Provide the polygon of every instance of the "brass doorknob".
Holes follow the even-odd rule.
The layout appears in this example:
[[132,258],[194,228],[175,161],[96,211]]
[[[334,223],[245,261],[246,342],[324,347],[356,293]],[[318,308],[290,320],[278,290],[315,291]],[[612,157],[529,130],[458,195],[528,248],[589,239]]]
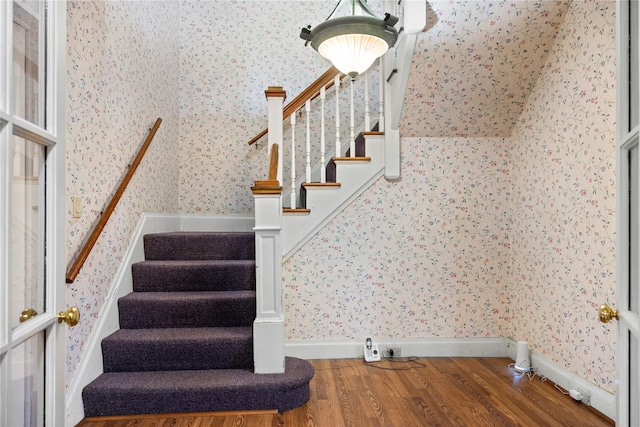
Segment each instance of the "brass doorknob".
[[38,314],[33,308],[25,308],[21,313],[19,320],[21,324],[22,323],[34,317]]
[[606,323],[610,322],[614,317],[617,321],[619,313],[618,310],[615,310],[611,309],[606,303],[601,305],[600,306],[598,310],[599,317],[601,322]]
[[79,310],[75,307],[70,307],[64,312],[59,312],[57,318],[58,316],[58,323],[61,323],[63,321],[70,327],[77,325],[79,321],[80,315]]

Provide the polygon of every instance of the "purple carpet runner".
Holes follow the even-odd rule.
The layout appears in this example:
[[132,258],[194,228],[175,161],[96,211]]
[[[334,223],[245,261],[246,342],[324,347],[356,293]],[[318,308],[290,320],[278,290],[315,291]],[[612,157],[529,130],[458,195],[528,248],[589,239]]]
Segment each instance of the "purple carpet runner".
[[208,233],[176,232],[144,236],[145,261],[132,265],[133,292],[118,300],[120,328],[102,341],[104,373],[82,390],[86,417],[120,415],[277,409],[282,412],[300,406],[309,400],[309,383],[314,373],[313,367],[306,361],[294,358],[286,358],[285,374],[254,374],[252,326],[256,311],[255,286],[255,242],[253,233]]

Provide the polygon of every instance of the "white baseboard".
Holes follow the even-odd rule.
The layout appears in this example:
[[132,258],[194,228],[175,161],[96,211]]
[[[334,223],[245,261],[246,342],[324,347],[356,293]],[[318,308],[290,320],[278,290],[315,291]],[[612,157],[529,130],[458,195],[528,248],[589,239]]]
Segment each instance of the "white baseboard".
[[[531,352],[530,357],[530,362],[537,375],[544,377],[566,390],[577,389],[590,393],[590,406],[615,421],[616,415],[616,399],[615,395],[580,377],[542,355],[536,352]],[[510,339],[508,357],[515,361],[517,342]]]
[[67,391],[65,401],[66,426],[74,426],[84,418],[84,410],[82,400],[82,389],[101,374],[103,365],[101,343],[103,339],[119,328],[119,322],[117,306],[117,300],[132,291],[132,282],[131,265],[136,262],[144,260],[143,236],[146,234],[176,231],[251,231],[255,222],[253,217],[241,216],[215,216],[143,213],[139,222],[133,234],[128,248],[118,269],[98,318],[93,328],[74,376]]
[[[400,348],[403,357],[507,357],[509,339],[505,338],[429,338],[427,339],[376,339],[375,342],[382,353],[389,347]],[[329,359],[362,358],[365,338],[361,340],[293,340],[285,342],[285,355],[305,359]]]
[[[511,338],[442,338],[374,340],[382,353],[388,348],[401,348],[401,357],[508,357],[515,361],[517,343]],[[566,390],[577,389],[590,393],[590,406],[611,419],[615,419],[615,395],[576,375],[540,354],[533,352],[531,356],[531,365],[535,367],[538,375],[554,382]],[[285,355],[309,360],[314,359],[330,359],[363,358],[363,340],[293,340],[285,342]]]

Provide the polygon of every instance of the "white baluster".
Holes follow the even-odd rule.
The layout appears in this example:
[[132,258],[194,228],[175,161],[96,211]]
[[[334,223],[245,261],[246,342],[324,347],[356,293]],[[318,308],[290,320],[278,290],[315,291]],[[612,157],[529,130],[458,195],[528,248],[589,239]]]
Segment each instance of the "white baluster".
[[369,131],[371,130],[370,123],[370,110],[369,87],[369,79],[370,71],[365,71],[365,78],[364,82],[365,88],[364,87],[365,105],[364,130]]
[[334,85],[336,89],[336,109],[335,109],[336,127],[335,153],[336,158],[342,156],[341,150],[340,129],[340,113],[339,109],[340,99],[340,95],[339,90],[341,82],[339,74],[334,78]]
[[350,91],[350,157],[356,157],[355,148],[355,118],[354,95],[354,78],[351,78]]
[[306,119],[306,179],[305,183],[311,183],[311,154],[310,131],[310,100],[307,100],[305,105]]
[[290,116],[291,130],[291,193],[290,198],[291,208],[294,209],[297,207],[296,202],[296,179],[295,156],[295,127],[296,121],[295,117],[297,112],[295,112]]
[[321,109],[321,119],[320,142],[321,142],[320,149],[320,165],[321,177],[320,182],[325,184],[326,180],[326,176],[325,153],[325,100],[326,96],[325,87],[323,86],[320,91]]
[[378,129],[380,132],[384,132],[384,109],[383,104],[384,98],[384,82],[385,84],[383,73],[383,61],[381,56],[379,62],[379,83],[378,106],[379,115],[378,124]]

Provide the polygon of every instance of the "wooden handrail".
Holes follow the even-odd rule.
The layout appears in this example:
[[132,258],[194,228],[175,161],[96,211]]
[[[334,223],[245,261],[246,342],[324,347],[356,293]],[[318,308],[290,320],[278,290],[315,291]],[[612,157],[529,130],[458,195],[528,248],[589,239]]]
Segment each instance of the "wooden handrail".
[[93,230],[85,242],[68,271],[66,275],[66,283],[73,283],[105,226],[132,178],[137,168],[145,154],[156,133],[163,119],[158,118],[152,128],[151,128],[147,137],[135,158],[106,208],[101,214]]
[[270,163],[269,169],[268,180],[277,180],[278,164],[279,149],[277,144],[272,144]]
[[282,188],[277,178],[279,149],[278,150],[278,145],[274,143],[271,148],[271,154],[269,167],[268,180],[258,180],[254,181],[254,186],[250,187],[254,195],[261,194],[281,194]]
[[[283,119],[287,118],[305,104],[307,100],[312,100],[319,96],[321,87],[325,87],[327,89],[333,86],[335,77],[341,72],[334,67],[331,67],[288,104],[283,109]],[[248,145],[252,145],[265,135],[268,133],[268,128],[265,128],[248,142]]]

